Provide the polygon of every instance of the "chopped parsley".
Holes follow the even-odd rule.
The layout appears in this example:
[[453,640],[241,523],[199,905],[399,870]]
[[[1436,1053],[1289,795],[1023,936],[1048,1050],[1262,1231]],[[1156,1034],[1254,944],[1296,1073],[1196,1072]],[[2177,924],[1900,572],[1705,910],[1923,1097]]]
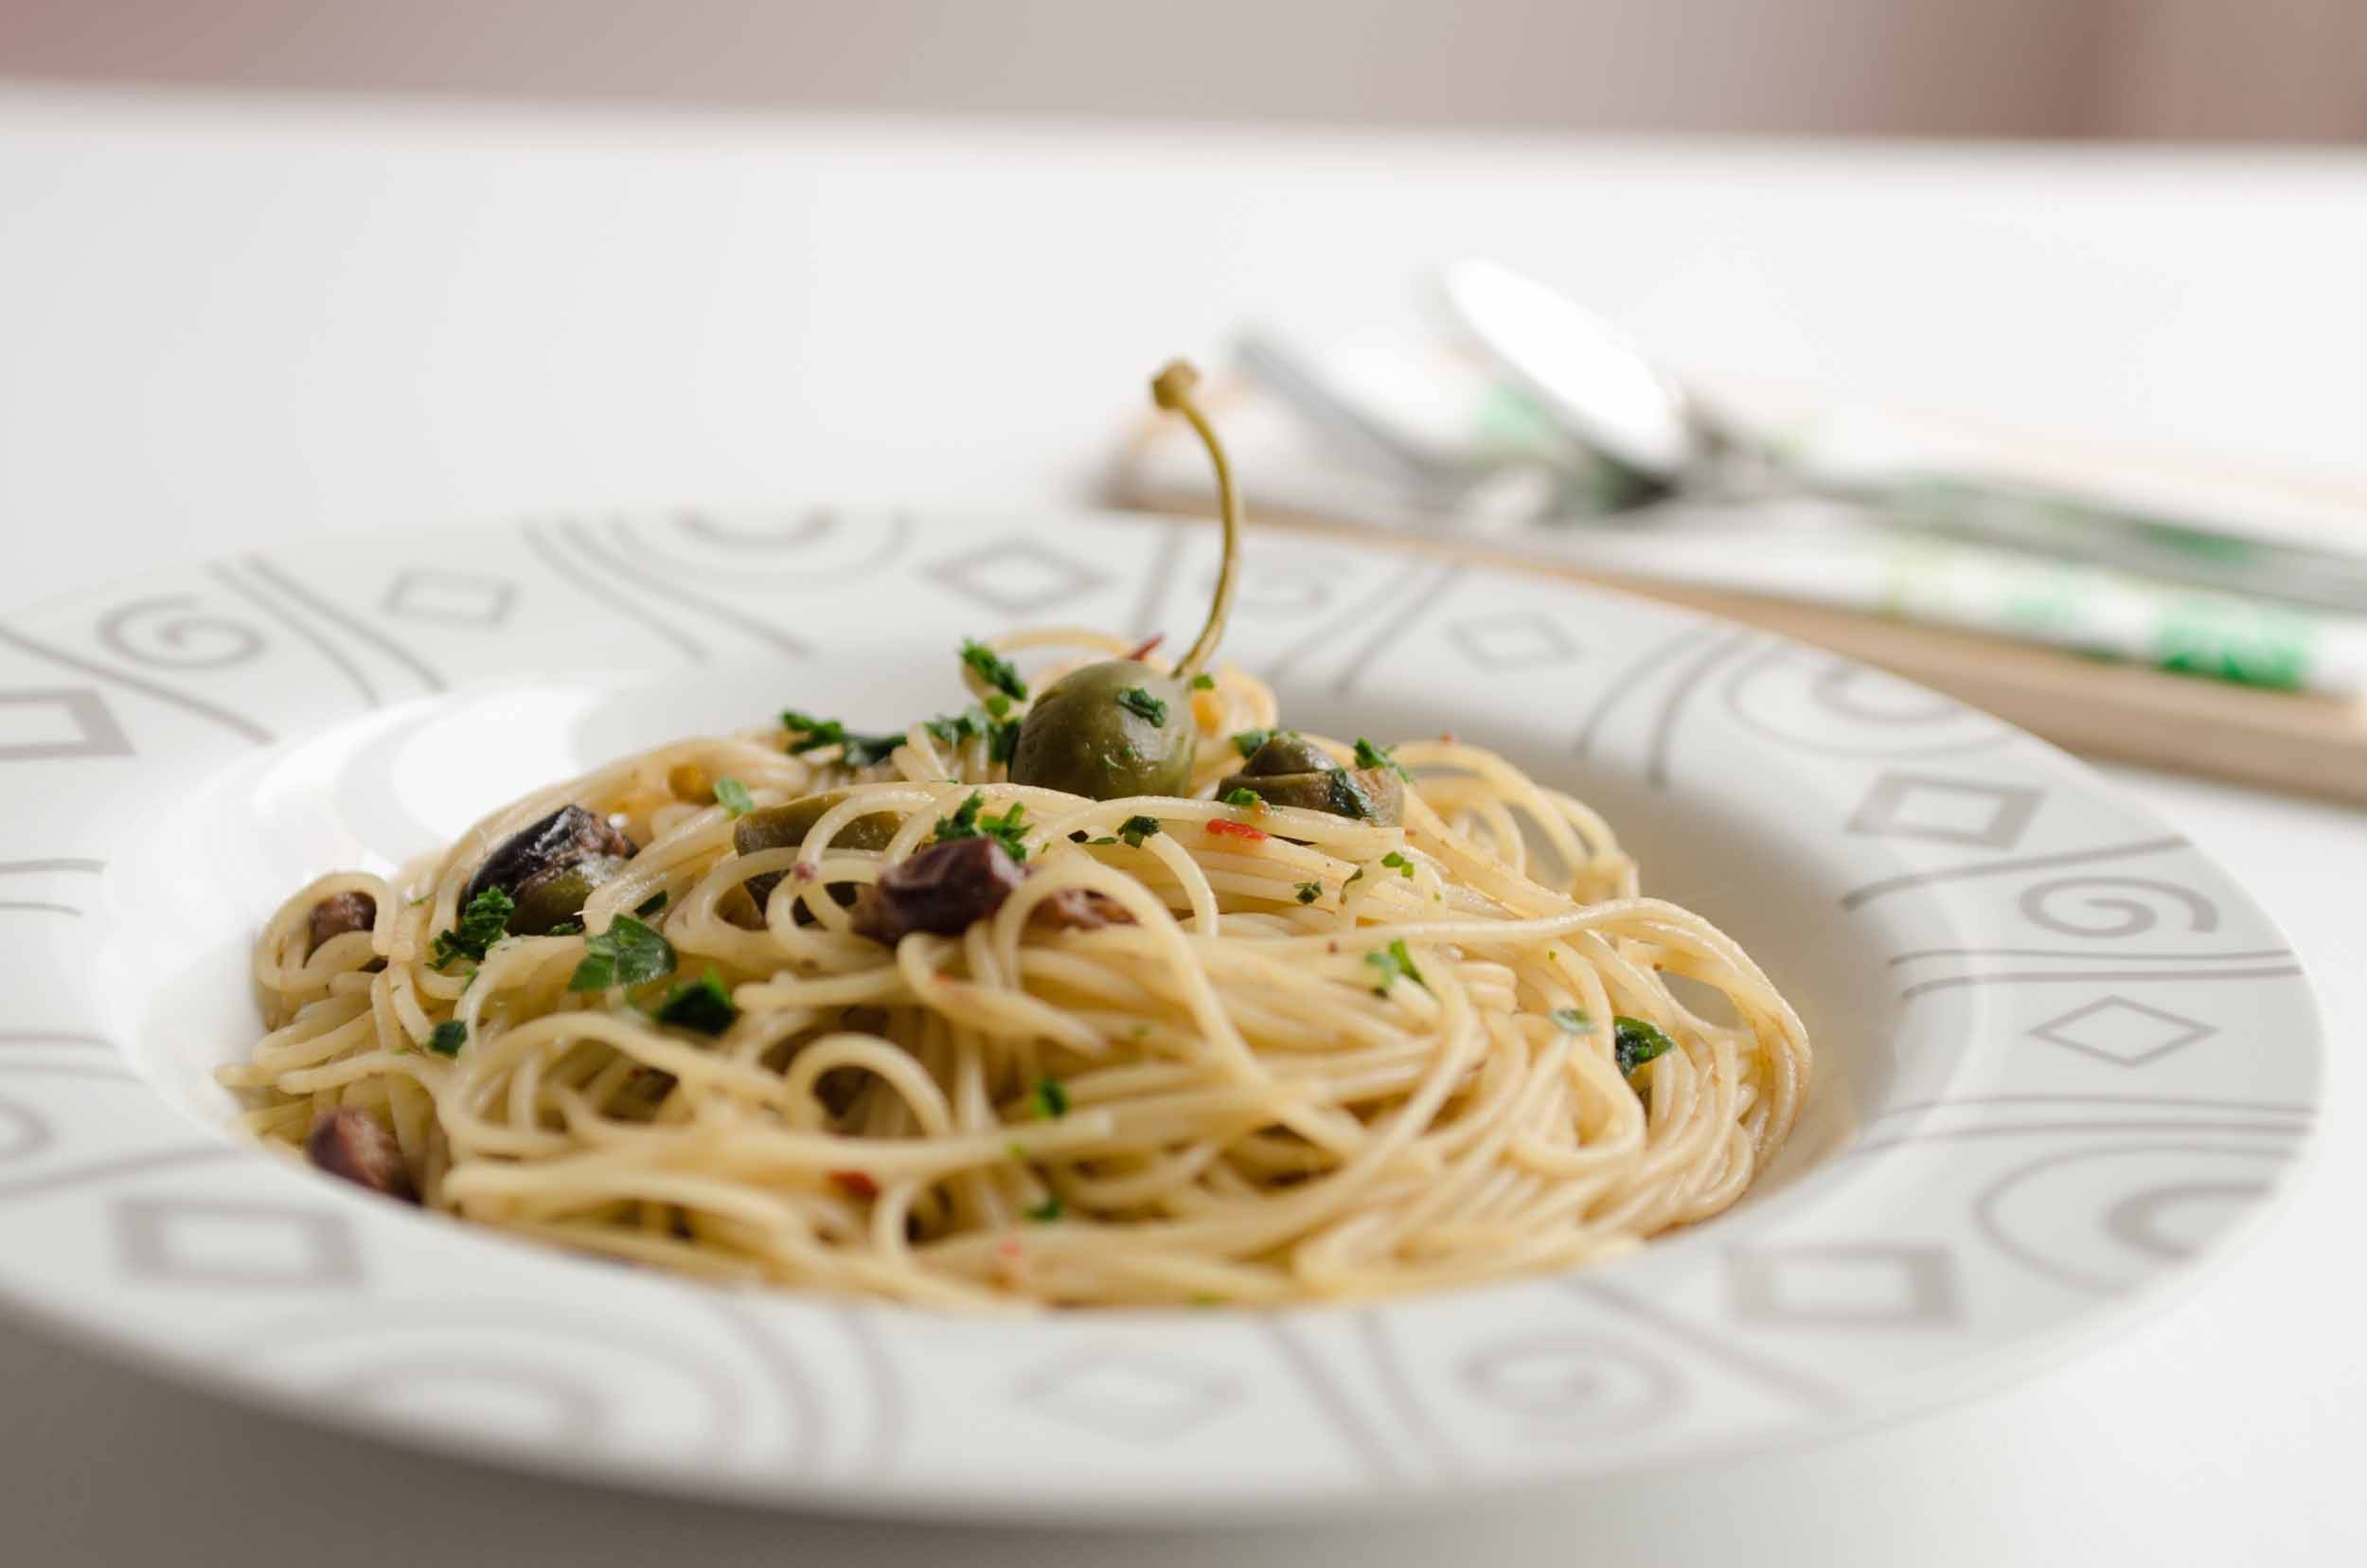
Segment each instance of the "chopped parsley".
[[617,986],[633,986],[655,980],[672,972],[678,961],[668,940],[652,928],[631,916],[619,916],[607,931],[585,938],[586,953],[568,984],[571,992],[599,991]]
[[1007,766],[1014,757],[1023,726],[1022,721],[1016,720],[996,721],[988,734],[988,757],[990,762]]
[[786,749],[795,756],[832,745],[840,745],[844,761],[854,767],[870,766],[887,757],[906,739],[902,734],[868,735],[850,733],[840,720],[821,720],[793,709],[782,712],[783,726],[792,736]]
[[753,810],[754,803],[748,788],[737,780],[723,775],[714,780],[713,791],[717,802],[723,807],[730,818],[737,818]]
[[662,888],[635,908],[634,915],[646,920],[662,914],[668,905],[669,893]]
[[1383,855],[1380,863],[1383,866],[1398,870],[1401,876],[1411,880],[1415,874],[1415,863],[1409,858],[1399,851],[1393,850]]
[[721,1035],[738,1017],[739,1011],[716,969],[710,964],[696,984],[677,984],[655,1010],[654,1016],[660,1024],[685,1027],[711,1035]]
[[1376,993],[1385,997],[1395,980],[1401,976],[1428,989],[1401,938],[1392,942],[1387,949],[1365,953],[1363,961],[1379,971],[1379,979],[1375,988]]
[[1630,1075],[1639,1067],[1674,1049],[1673,1042],[1660,1029],[1648,1022],[1626,1016],[1617,1016],[1614,1020],[1614,1060],[1622,1075]]
[[435,1025],[427,1042],[428,1049],[446,1058],[455,1057],[468,1040],[468,1030],[466,1025],[455,1019],[441,1022]]
[[1153,725],[1164,725],[1167,718],[1167,704],[1142,686],[1130,686],[1121,690],[1116,699],[1119,705]]
[[1048,1193],[1041,1203],[1027,1207],[1023,1212],[1026,1219],[1035,1223],[1050,1223],[1058,1221],[1062,1217],[1064,1210],[1063,1201],[1058,1193]]
[[1204,671],[1194,675],[1190,683],[1191,688],[1195,690],[1214,690],[1217,684],[1214,676]]
[[551,926],[544,935],[552,936],[581,935],[585,928],[579,920],[564,920]]
[[1320,881],[1307,881],[1295,884],[1296,900],[1303,905],[1312,904],[1321,897],[1323,889]]
[[1256,791],[1244,787],[1238,787],[1222,796],[1222,804],[1239,809],[1250,810],[1262,808],[1265,803],[1263,798]]
[[1552,1010],[1550,1017],[1556,1025],[1566,1032],[1576,1033],[1588,1033],[1593,1031],[1594,1025],[1587,1014],[1581,1009],[1574,1007],[1559,1007]]
[[985,723],[983,709],[973,707],[956,715],[941,715],[925,721],[923,726],[935,739],[948,744],[957,744],[983,735]]
[[1140,848],[1147,838],[1160,834],[1163,826],[1156,817],[1139,814],[1129,817],[1118,829],[1118,835],[1130,847]]
[[1012,665],[977,641],[966,638],[961,649],[961,661],[989,686],[1014,700],[1024,700],[1028,694],[1028,687]]
[[1359,737],[1355,742],[1354,755],[1356,767],[1362,770],[1386,769],[1396,772],[1400,777],[1410,781],[1411,776],[1407,770],[1394,758],[1393,749],[1377,746],[1364,738]]
[[433,944],[429,966],[440,972],[464,960],[472,962],[483,960],[489,948],[506,935],[507,924],[516,908],[509,893],[497,886],[485,889],[470,901],[453,931],[437,934]]
[[983,793],[974,790],[951,816],[938,819],[934,835],[938,842],[983,836],[997,839],[1014,861],[1023,861],[1026,855],[1023,802],[1014,802],[1001,816],[982,815]]
[[985,708],[989,717],[995,720],[1001,720],[1007,717],[1012,706],[1012,699],[999,691],[988,693],[983,701]]
[[1237,753],[1245,759],[1254,756],[1276,732],[1267,729],[1249,729],[1232,735],[1231,741]]
[[1365,874],[1367,868],[1360,865],[1356,871],[1344,882],[1344,888],[1362,879]]
[[1038,1079],[1032,1092],[1031,1102],[1039,1119],[1058,1119],[1065,1115],[1071,1108],[1071,1099],[1065,1085],[1056,1078],[1042,1077]]

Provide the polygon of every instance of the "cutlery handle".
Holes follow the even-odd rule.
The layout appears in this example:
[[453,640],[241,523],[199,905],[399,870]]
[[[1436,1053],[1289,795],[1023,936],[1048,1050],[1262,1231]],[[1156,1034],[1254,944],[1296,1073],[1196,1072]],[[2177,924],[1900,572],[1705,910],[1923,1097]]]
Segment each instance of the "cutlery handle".
[[2002,478],[1935,474],[1900,476],[1832,487],[1828,490],[1860,504],[1893,525],[2231,593],[2367,615],[2367,556],[2227,531],[2199,522],[2152,515],[2091,498]]

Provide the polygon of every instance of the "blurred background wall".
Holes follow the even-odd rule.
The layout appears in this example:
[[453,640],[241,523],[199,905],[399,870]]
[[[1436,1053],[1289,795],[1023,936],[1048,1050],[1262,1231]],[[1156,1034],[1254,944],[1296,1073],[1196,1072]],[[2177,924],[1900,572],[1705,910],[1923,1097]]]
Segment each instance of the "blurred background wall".
[[1859,135],[2344,141],[2367,139],[2367,0],[0,0],[0,76],[65,81],[433,95],[773,110],[836,110],[1585,131],[1806,133]]

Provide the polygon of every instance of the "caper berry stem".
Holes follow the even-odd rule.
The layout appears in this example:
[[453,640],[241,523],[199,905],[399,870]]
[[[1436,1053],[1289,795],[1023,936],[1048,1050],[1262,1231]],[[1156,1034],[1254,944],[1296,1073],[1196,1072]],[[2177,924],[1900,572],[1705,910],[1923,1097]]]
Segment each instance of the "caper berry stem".
[[1211,456],[1219,491],[1222,528],[1222,552],[1219,575],[1208,619],[1175,671],[1178,678],[1187,682],[1204,667],[1220,642],[1234,601],[1237,577],[1240,502],[1225,450],[1195,396],[1200,375],[1187,361],[1178,360],[1169,363],[1151,383],[1153,401],[1161,409],[1181,414],[1191,425]]

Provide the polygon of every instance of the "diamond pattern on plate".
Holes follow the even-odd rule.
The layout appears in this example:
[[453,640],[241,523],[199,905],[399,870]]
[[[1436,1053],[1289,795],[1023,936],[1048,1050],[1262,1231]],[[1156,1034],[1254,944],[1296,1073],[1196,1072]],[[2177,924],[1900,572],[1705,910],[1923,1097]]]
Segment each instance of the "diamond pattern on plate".
[[1566,662],[1581,652],[1580,643],[1553,618],[1539,612],[1507,616],[1480,616],[1453,623],[1445,628],[1450,639],[1478,668],[1490,672]]
[[2044,792],[2034,787],[1920,774],[1888,773],[1881,775],[1845,826],[1845,831],[1865,836],[1921,839],[2002,849],[2016,846],[2044,799]]
[[2123,1067],[2137,1068],[2217,1033],[2216,1026],[2112,993],[2086,1004],[2025,1031],[2032,1037],[2091,1055]]
[[1115,580],[1106,574],[1022,534],[1006,537],[924,568],[925,574],[970,598],[1014,617],[1037,614]]
[[350,1287],[362,1281],[361,1255],[346,1219],[329,1211],[278,1203],[236,1202],[166,1196],[119,1198],[110,1205],[109,1216],[117,1256],[125,1276],[144,1284],[297,1287]]
[[1102,1348],[1049,1365],[1023,1379],[1016,1391],[1021,1404],[1106,1435],[1144,1442],[1170,1440],[1242,1400],[1242,1390],[1232,1377],[1177,1359],[1124,1349]]
[[1730,1255],[1731,1305],[1737,1320],[1767,1326],[1814,1327],[1939,1327],[1956,1323],[1961,1315],[1952,1257],[1938,1247],[1886,1243],[1781,1245]]
[[130,739],[96,688],[30,688],[0,692],[0,760],[134,755]]
[[390,617],[489,630],[501,626],[507,617],[518,594],[515,584],[506,579],[434,568],[407,568],[395,577],[382,601],[382,608]]

